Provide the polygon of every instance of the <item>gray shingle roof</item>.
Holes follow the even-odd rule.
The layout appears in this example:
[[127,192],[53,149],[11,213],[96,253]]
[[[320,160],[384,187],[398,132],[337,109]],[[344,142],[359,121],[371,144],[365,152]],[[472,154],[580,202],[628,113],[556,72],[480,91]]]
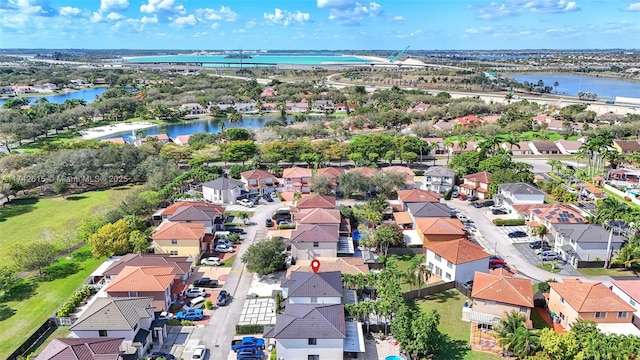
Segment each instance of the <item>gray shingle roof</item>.
[[133,329],[139,322],[143,318],[154,318],[154,309],[152,305],[153,298],[149,297],[139,297],[137,298],[120,298],[116,299],[102,298],[98,298],[94,303],[90,305],[79,319],[74,324],[70,329],[72,331],[119,330],[128,331]]
[[[561,223],[559,224],[552,224],[553,228],[558,232],[567,237],[579,243],[608,243],[609,232],[601,226],[593,224],[567,224]],[[624,238],[614,235],[612,239],[612,243],[624,243]]]
[[432,166],[425,170],[423,174],[425,176],[437,176],[454,177],[455,175],[455,171],[451,169],[445,167],[439,166]]
[[339,236],[338,229],[334,226],[328,226],[309,224],[299,224],[296,229],[292,231],[290,242],[293,243],[325,242],[332,242],[337,243],[339,240]]
[[276,319],[276,325],[272,328],[265,328],[264,336],[279,339],[305,339],[309,338],[330,339],[344,339],[346,336],[344,313],[344,308],[342,304],[324,305],[300,304],[287,304],[284,315],[278,315]]
[[340,271],[314,273],[298,271],[292,271],[288,279],[283,280],[282,287],[288,289],[288,297],[342,297],[342,280]]
[[170,221],[212,221],[216,218],[217,214],[214,209],[203,207],[188,206],[184,207],[180,207],[172,216],[168,217]]
[[500,192],[506,192],[510,193],[514,195],[544,195],[544,192],[538,189],[534,186],[530,184],[519,182],[521,183],[508,183],[499,185]]
[[451,209],[446,204],[438,203],[424,202],[426,203],[411,203],[407,204],[408,209],[411,214],[415,217],[451,217]]
[[243,187],[243,183],[240,181],[226,177],[220,177],[220,178],[203,183],[202,186],[213,189],[224,190],[233,189],[239,187]]

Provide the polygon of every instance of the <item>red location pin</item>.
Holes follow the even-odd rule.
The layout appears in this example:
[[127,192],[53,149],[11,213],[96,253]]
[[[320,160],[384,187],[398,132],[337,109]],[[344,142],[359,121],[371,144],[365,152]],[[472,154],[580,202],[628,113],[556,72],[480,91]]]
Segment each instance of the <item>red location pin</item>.
[[313,259],[311,263],[311,267],[313,271],[313,272],[317,274],[319,270],[320,266],[320,261],[316,259]]

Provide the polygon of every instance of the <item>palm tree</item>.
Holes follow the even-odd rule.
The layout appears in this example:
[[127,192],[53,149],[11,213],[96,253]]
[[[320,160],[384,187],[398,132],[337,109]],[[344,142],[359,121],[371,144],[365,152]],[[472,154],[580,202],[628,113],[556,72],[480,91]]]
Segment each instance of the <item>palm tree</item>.
[[513,150],[513,146],[515,146],[519,149],[520,149],[520,145],[519,144],[520,138],[516,135],[509,133],[510,134],[502,135],[501,140],[509,144],[510,146],[510,150]]
[[507,316],[503,316],[498,324],[494,326],[494,330],[498,339],[498,343],[507,351],[514,351],[516,337],[515,335],[518,329],[523,328],[526,330],[525,323],[526,325],[526,317],[514,310],[508,313]]
[[559,85],[559,82],[557,81],[555,81],[553,85],[555,90],[556,95],[557,93],[557,89]]
[[562,163],[558,160],[554,159],[551,159],[547,161],[547,164],[551,166],[552,168],[552,173],[556,172],[553,170],[557,169],[560,170],[561,164]]
[[453,141],[451,138],[447,138],[443,140],[443,143],[447,152],[447,164],[449,164],[450,156],[450,152],[453,147],[454,142]]
[[605,259],[605,268],[609,268],[611,257],[611,248],[614,226],[613,222],[620,219],[629,210],[629,206],[612,197],[608,197],[600,203],[596,210],[596,219],[603,224],[608,222],[610,232],[607,245],[607,249]]
[[540,341],[538,335],[537,337],[537,332],[530,330],[523,326],[516,329],[514,333],[510,343],[511,351],[519,358],[526,358],[536,353],[540,345]]
[[243,224],[245,224],[246,226],[247,220],[251,218],[251,215],[247,212],[241,212],[237,215],[243,220]]
[[465,150],[468,144],[468,140],[466,136],[463,136],[459,138],[457,145],[460,151],[461,154],[464,148]]
[[640,264],[640,245],[637,239],[633,239],[626,243],[617,253],[615,259],[613,262],[624,265],[625,269],[629,269]]

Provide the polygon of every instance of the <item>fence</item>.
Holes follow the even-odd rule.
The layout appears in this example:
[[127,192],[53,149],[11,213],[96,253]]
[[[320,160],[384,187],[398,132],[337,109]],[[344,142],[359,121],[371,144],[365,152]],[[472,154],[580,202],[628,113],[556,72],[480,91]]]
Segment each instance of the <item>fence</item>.
[[42,340],[48,336],[56,330],[58,326],[56,324],[52,319],[47,319],[39,328],[8,357],[8,360],[15,360],[24,354],[28,351],[33,348],[37,348],[41,344]]
[[411,291],[405,292],[403,296],[406,302],[407,301],[431,295],[437,293],[455,288],[455,282],[449,282],[433,285],[423,288]]
[[629,193],[623,192],[607,184],[604,184],[603,188],[623,198],[630,198],[630,201],[635,204],[639,206],[640,206],[640,200],[633,195]]
[[56,326],[72,326],[76,319],[75,317],[55,317],[51,319],[55,322]]
[[394,247],[390,247],[387,252],[388,254],[405,255],[418,255],[425,254],[425,249],[421,247],[415,248],[406,248]]
[[455,288],[464,295],[468,298],[471,299],[471,295],[472,291],[462,286],[463,285],[455,281]]

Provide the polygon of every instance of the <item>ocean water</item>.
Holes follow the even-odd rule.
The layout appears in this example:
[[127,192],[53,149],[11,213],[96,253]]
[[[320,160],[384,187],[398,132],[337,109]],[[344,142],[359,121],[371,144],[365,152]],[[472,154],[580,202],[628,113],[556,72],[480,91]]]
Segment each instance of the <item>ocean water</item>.
[[[44,96],[35,96],[29,98],[30,102],[32,103],[41,98],[45,98],[51,103],[63,103],[67,100],[73,99],[77,99],[84,100],[87,104],[95,101],[104,92],[110,88],[106,87],[94,87],[70,92]],[[2,98],[0,101],[0,106],[6,102],[9,98]]]
[[[597,94],[599,98],[615,98],[616,96],[627,97],[640,98],[640,82],[619,79],[599,77],[575,74],[557,73],[550,73],[548,74],[504,74],[503,76],[512,78],[521,83],[525,81],[536,84],[539,80],[543,81],[545,85],[552,86],[556,81],[560,84],[557,88],[558,94],[563,94],[576,96],[579,91]],[[555,93],[555,87],[552,91]]]
[[[357,63],[368,64],[370,61],[354,56],[324,55],[294,55],[282,54],[274,55],[252,54],[244,54],[252,56],[251,60],[247,58],[242,59],[242,63],[265,63],[288,64],[317,65],[339,63]],[[174,62],[178,63],[183,62],[187,63],[202,62],[212,62],[241,63],[241,59],[233,58],[225,58],[225,55],[171,55],[165,56],[139,57],[123,60],[126,62]]]

